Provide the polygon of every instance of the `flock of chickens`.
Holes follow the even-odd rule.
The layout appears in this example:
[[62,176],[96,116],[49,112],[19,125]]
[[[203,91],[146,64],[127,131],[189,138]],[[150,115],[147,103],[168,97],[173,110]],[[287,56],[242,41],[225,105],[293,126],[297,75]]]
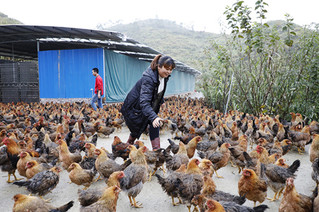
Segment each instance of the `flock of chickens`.
[[[60,206],[54,206],[44,199],[45,195],[57,187],[60,179],[59,173],[66,170],[71,182],[79,186],[78,193],[78,200],[81,206],[80,211],[116,211],[118,197],[120,192],[126,192],[131,206],[136,208],[143,207],[135,199],[143,189],[143,185],[155,175],[164,192],[171,198],[173,205],[185,204],[190,212],[193,205],[195,211],[265,211],[269,207],[263,203],[267,197],[267,190],[272,189],[275,194],[271,201],[280,201],[279,212],[319,211],[319,197],[318,193],[319,175],[319,123],[315,121],[307,123],[299,113],[291,113],[291,121],[287,121],[265,115],[256,116],[236,111],[224,114],[205,105],[203,99],[193,99],[185,97],[170,97],[163,103],[159,116],[164,119],[161,131],[171,133],[171,139],[162,142],[169,142],[169,146],[153,151],[148,149],[140,139],[133,146],[123,142],[115,134],[112,145],[112,152],[97,147],[98,137],[113,135],[125,125],[120,112],[121,104],[105,105],[103,109],[95,111],[85,102],[63,103],[34,103],[0,104],[0,164],[2,172],[8,172],[8,183],[25,188],[32,195],[17,194],[13,196],[14,202],[13,211],[67,211],[73,206],[74,200]],[[296,151],[300,154],[304,153],[306,145],[310,145],[309,155],[312,166],[311,175],[317,186],[313,190],[313,196],[308,196],[298,193],[293,183],[301,163],[298,159],[287,165],[284,156],[288,151]],[[213,177],[223,178],[216,172],[227,165],[237,167],[241,176],[238,182],[238,196],[217,189]],[[103,187],[93,188],[89,186],[102,179],[107,184]],[[254,207],[244,206],[245,201],[254,201]],[[15,175],[16,171],[25,179],[20,179]],[[119,163],[117,158],[122,158],[124,163]]]

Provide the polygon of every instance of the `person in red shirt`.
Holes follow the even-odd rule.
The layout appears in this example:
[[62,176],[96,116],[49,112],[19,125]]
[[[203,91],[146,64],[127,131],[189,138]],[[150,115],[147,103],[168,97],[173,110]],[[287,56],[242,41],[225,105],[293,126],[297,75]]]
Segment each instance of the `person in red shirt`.
[[95,85],[94,94],[91,101],[91,105],[95,111],[96,109],[97,111],[96,103],[95,105],[96,100],[98,102],[98,106],[99,108],[103,108],[102,104],[103,88],[103,81],[101,77],[98,73],[99,73],[99,69],[97,68],[93,68],[92,71],[93,76],[95,76]]

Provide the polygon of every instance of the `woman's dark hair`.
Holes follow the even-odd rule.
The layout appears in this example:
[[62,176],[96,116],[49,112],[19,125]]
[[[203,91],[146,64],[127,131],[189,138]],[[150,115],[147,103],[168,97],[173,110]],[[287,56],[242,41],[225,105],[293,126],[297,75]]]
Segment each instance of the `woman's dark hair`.
[[175,63],[173,59],[169,56],[164,56],[160,54],[156,56],[155,57],[151,63],[151,66],[150,66],[152,70],[156,70],[157,67],[163,67],[163,66],[167,69],[171,69],[172,71],[175,67]]
[[99,73],[99,72],[98,68],[94,68],[92,69],[95,73]]

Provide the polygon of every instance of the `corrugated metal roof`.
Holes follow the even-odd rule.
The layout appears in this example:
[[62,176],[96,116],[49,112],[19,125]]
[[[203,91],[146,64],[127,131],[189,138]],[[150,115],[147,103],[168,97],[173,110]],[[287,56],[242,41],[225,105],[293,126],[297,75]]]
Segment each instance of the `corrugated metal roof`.
[[[118,53],[123,54],[137,58],[141,60],[152,60],[154,56],[161,53],[152,48],[127,37],[121,33],[112,31],[96,30],[75,28],[48,26],[20,25],[0,25],[0,56],[4,56],[29,59],[36,59],[38,56],[37,52],[47,50],[77,49],[86,48],[103,48],[114,51]],[[189,72],[196,75],[201,73],[199,71],[188,66],[178,61],[177,62],[177,67],[182,71]]]

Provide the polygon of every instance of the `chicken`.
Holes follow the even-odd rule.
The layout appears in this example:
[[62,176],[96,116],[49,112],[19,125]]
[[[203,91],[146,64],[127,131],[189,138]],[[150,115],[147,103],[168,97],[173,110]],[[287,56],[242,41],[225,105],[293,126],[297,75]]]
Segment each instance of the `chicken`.
[[145,146],[143,149],[143,147],[137,150],[132,148],[134,146],[130,145],[129,147],[130,153],[129,155],[132,162],[128,167],[124,169],[124,173],[125,177],[120,180],[121,189],[127,193],[130,201],[131,205],[137,208],[141,208],[141,204],[138,205],[135,199],[137,195],[142,191],[143,185],[147,179],[148,173],[148,169],[144,153],[145,149],[146,150]]
[[[156,150],[150,151],[147,147],[145,153],[145,155],[147,163],[149,168],[150,174],[149,180],[150,182],[151,178],[155,173],[159,167],[162,167],[163,172],[165,173],[164,167],[163,166],[165,162],[165,158],[164,151],[166,151],[162,148],[160,148]],[[140,147],[138,148],[140,148],[145,146],[143,142],[139,140],[138,140],[134,143]]]
[[17,169],[20,175],[26,177],[27,177],[26,174],[26,169],[27,171],[26,166],[27,162],[31,161],[32,159],[32,158],[29,153],[25,152],[21,152],[19,155],[19,159],[17,163]]
[[218,202],[212,199],[208,199],[206,203],[207,207],[208,208],[204,211],[207,212],[225,212],[225,210],[223,206]]
[[82,159],[82,157],[80,153],[79,152],[71,153],[69,150],[67,145],[65,141],[61,139],[59,139],[57,143],[59,144],[58,151],[59,149],[59,159],[61,163],[63,168],[66,169],[74,162],[80,162]]
[[179,140],[183,142],[185,144],[186,144],[192,139],[198,135],[195,133],[195,129],[194,127],[190,127],[189,129],[189,133],[185,135],[182,137],[174,137],[175,140]]
[[316,159],[314,158],[319,158],[319,134],[315,134],[314,133],[313,138],[310,148],[309,152],[310,156],[310,161],[312,162]]
[[131,144],[125,143],[123,143],[118,136],[114,136],[114,139],[112,145],[112,153],[114,158],[112,159],[117,159],[115,158],[120,157],[124,160],[126,160],[129,156],[129,150],[126,148]]
[[51,163],[38,163],[37,160],[31,160],[26,163],[26,173],[25,173],[27,178],[29,179],[33,177],[36,174],[43,171],[48,170],[53,167],[53,164]]
[[[223,206],[226,211],[231,212],[263,212],[269,208],[267,205],[262,205],[252,208],[250,208],[250,207],[238,204],[236,202],[226,201],[219,201],[215,200],[218,202]],[[193,198],[192,203],[192,204],[200,206],[199,207],[201,212],[204,211],[205,211],[206,205],[206,203],[208,199],[203,195],[197,195]]]
[[70,179],[72,183],[74,183],[78,185],[83,185],[86,187],[83,189],[87,189],[91,184],[96,172],[92,169],[93,170],[84,169],[77,163],[72,163],[68,169],[70,171],[69,176]]
[[198,168],[199,163],[200,163],[198,159],[194,158],[188,163],[186,173],[182,174],[181,177],[176,179],[176,183],[177,187],[178,195],[187,205],[188,209],[189,212],[191,211],[191,202],[194,196],[200,194],[203,184],[203,180],[201,171],[199,167]]
[[41,172],[36,174],[34,177],[29,180],[25,181],[17,181],[12,184],[14,184],[20,186],[26,186],[28,191],[29,191],[33,194],[37,194],[41,196],[45,195],[56,187],[59,181],[59,173],[61,169],[57,167],[54,167],[50,169],[51,170]]
[[7,137],[5,137],[2,142],[2,143],[6,145],[6,148],[2,148],[1,150],[2,154],[2,158],[0,164],[2,164],[2,168],[1,166],[2,171],[7,171],[8,173],[8,178],[7,182],[10,183],[14,182],[10,180],[11,173],[14,176],[15,180],[21,180],[15,176],[15,171],[17,168],[17,163],[19,159],[19,157],[18,157],[21,150],[15,141]]
[[115,212],[116,210],[118,197],[119,193],[121,190],[120,188],[116,186],[111,186],[113,187],[106,187],[102,195],[97,202],[94,203],[88,206],[83,206],[80,208],[80,212],[90,212],[94,211],[105,212]]
[[186,148],[184,143],[180,141],[179,144],[179,149],[177,153],[175,155],[171,156],[168,151],[165,152],[166,162],[166,168],[171,171],[177,170],[182,164],[188,164],[189,160],[189,158],[187,154]]
[[304,212],[311,212],[313,208],[312,198],[302,194],[299,194],[296,190],[294,183],[294,179],[289,177],[286,181],[286,186],[283,195],[283,197],[280,203],[279,208],[279,212],[289,212],[293,211]]
[[207,159],[203,159],[199,162],[201,163],[198,165],[201,171],[203,176],[207,176],[212,177],[212,176],[214,172],[213,165],[211,161]]
[[115,128],[113,127],[109,127],[100,125],[98,128],[97,132],[103,134],[104,136],[108,136],[114,132],[115,130]]
[[197,136],[193,138],[187,143],[186,148],[187,154],[190,159],[193,157],[196,149],[196,147],[198,143],[199,142],[203,139],[199,136]]
[[319,211],[319,199],[318,190],[318,186],[317,186],[315,191],[316,193],[316,195],[313,201],[313,211],[316,212],[314,211]]
[[312,166],[312,170],[311,175],[312,179],[316,182],[317,188],[319,184],[319,158],[317,158],[313,161]]
[[298,153],[302,155],[305,150],[305,145],[309,143],[311,138],[310,134],[310,130],[309,126],[305,126],[304,129],[300,132],[290,130],[288,133],[288,136],[291,141],[292,141],[292,145],[297,147],[298,149]]
[[[100,187],[96,188],[90,188],[86,190],[80,189],[78,189],[78,199],[80,203],[81,206],[87,206],[92,204],[99,200],[103,194],[104,188],[101,189]],[[107,186],[109,187],[114,186],[120,186],[120,182],[119,182],[124,176],[124,172],[122,171],[118,171],[111,174],[107,182]]]
[[169,148],[172,153],[175,154],[177,153],[179,149],[179,145],[175,144],[175,142],[170,139],[168,139],[169,143]]
[[275,165],[282,167],[287,168],[290,166],[284,162],[286,162],[287,161],[283,158],[279,158],[275,163]]
[[36,196],[33,196],[21,194],[17,194],[13,197],[14,201],[13,212],[39,211],[47,212],[51,211],[64,212],[68,211],[71,207],[73,207],[74,202],[72,201],[71,201],[64,205],[59,207],[55,207],[49,204],[44,200],[43,199]]
[[252,169],[244,169],[242,173],[242,175],[238,182],[238,192],[240,196],[245,196],[249,200],[253,201],[255,206],[257,201],[261,203],[264,201],[267,195],[267,185],[265,181],[265,180],[260,179]]
[[[157,174],[154,175],[157,177],[158,181],[162,188],[171,198],[173,206],[176,206],[182,203],[182,201],[179,197],[178,194],[178,190],[176,189],[176,185],[177,179],[181,177],[183,171],[181,172],[177,171],[174,171],[170,172],[166,178],[164,178],[161,176]],[[179,198],[179,203],[175,203],[174,198]],[[185,167],[185,173],[186,171],[186,167],[184,163],[181,167]]]
[[227,143],[223,143],[219,149],[219,152],[215,151],[209,151],[205,153],[203,152],[198,152],[199,157],[202,159],[207,158],[205,159],[209,159],[213,164],[213,167],[218,178],[222,178],[222,176],[219,176],[217,172],[217,170],[227,165],[228,162],[230,157],[230,152],[228,148],[231,146]]
[[266,168],[265,173],[268,179],[268,184],[269,186],[275,193],[274,197],[269,200],[273,201],[277,200],[280,196],[285,186],[286,179],[295,177],[294,173],[297,171],[300,165],[300,160],[295,160],[292,165],[287,168],[285,168],[272,164],[266,164],[265,167]]
[[126,167],[130,165],[131,161],[129,160],[128,160],[121,165],[116,162],[108,157],[106,152],[100,149],[95,149],[95,154],[99,156],[97,158],[95,161],[95,167],[98,172],[100,176],[107,179],[113,172],[118,171],[124,170]]
[[311,135],[312,134],[319,134],[319,123],[317,121],[312,121],[309,125]]

